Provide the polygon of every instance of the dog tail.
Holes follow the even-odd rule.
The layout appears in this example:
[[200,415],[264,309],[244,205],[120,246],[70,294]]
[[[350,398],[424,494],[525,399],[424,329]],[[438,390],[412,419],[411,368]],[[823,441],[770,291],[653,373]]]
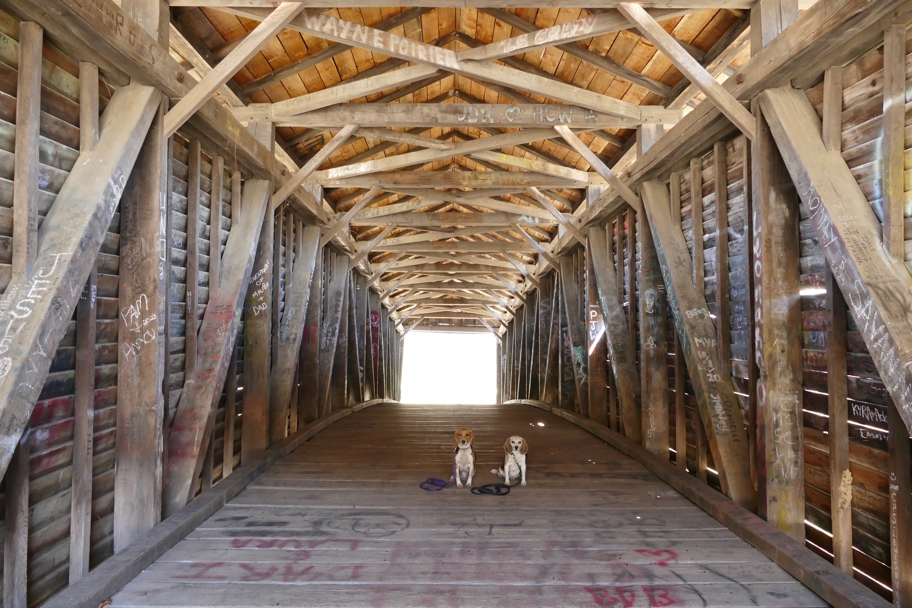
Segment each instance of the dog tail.
[[496,475],[497,475],[502,478],[504,478],[504,473],[503,469],[492,469],[491,472]]

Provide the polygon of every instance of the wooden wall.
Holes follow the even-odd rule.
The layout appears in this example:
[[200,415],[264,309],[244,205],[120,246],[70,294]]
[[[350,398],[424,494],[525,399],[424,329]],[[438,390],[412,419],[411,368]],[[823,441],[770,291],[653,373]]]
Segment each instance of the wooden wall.
[[[797,214],[795,230],[785,235],[786,248],[775,260],[798,277],[801,404],[800,439],[803,461],[794,473],[803,489],[804,530],[798,534],[809,549],[832,562],[839,545],[847,548],[851,560],[841,563],[855,578],[892,602],[896,552],[891,550],[891,482],[891,475],[912,475],[912,471],[897,471],[888,445],[891,432],[908,438],[908,431],[898,416],[890,417],[891,399],[838,287],[828,277],[830,269],[804,204],[793,193]],[[718,142],[698,157],[677,160],[664,182],[670,194],[672,222],[682,233],[691,257],[692,284],[704,295],[717,334],[720,359],[742,408],[751,446],[751,475],[760,497],[758,513],[765,518],[768,477],[763,433],[780,432],[764,423],[762,403],[758,403],[755,321],[759,252],[754,250],[755,222],[764,212],[752,196],[751,142],[740,136]],[[574,383],[572,326],[583,319],[583,309],[559,286],[569,283],[592,293],[592,272],[587,285],[585,247],[567,255],[571,261],[541,278],[542,288],[531,302],[517,310],[503,339],[502,399],[534,398],[596,420],[603,414],[608,427],[623,433],[614,372],[604,333],[589,331],[584,347],[604,354],[597,361],[609,366],[600,378],[591,357],[584,376],[603,390],[603,401],[580,402]],[[721,489],[693,384],[679,346],[679,338],[669,308],[664,322],[665,348],[644,354],[642,337],[643,220],[627,205],[606,220],[611,278],[617,288],[617,306],[625,312],[631,347],[642,375],[645,356],[663,358],[667,365],[668,434],[663,443],[670,461],[714,488]],[[837,71],[842,79],[841,154],[883,226],[885,142],[884,48],[880,45]],[[895,70],[905,74],[904,158],[912,149],[910,102],[912,97],[912,37],[905,30],[905,62]],[[831,500],[831,453],[847,463],[848,476],[837,481],[848,527],[833,526],[840,499]],[[905,226],[912,224],[912,180],[906,159],[902,213]],[[829,413],[841,407],[846,413],[845,442],[835,441]],[[522,374],[529,352],[542,373],[536,388],[530,392]],[[824,119],[824,82],[805,92],[820,116]],[[905,230],[904,260],[912,272],[912,230]],[[530,315],[538,330],[528,348],[526,327]],[[796,191],[787,172],[778,187],[787,193]],[[541,302],[552,303],[560,320]],[[795,463],[773,463],[774,467],[795,467]],[[720,216],[719,199],[725,202],[725,216]],[[560,326],[559,339],[547,328]]]
[[[233,159],[219,158],[193,137],[179,133],[170,140],[169,257],[166,276],[170,305],[164,338],[166,342],[165,441],[181,399],[188,372],[195,363],[197,336],[208,303],[217,286],[218,260],[238,219],[240,190],[232,191]],[[57,352],[26,431],[29,452],[26,585],[28,606],[39,605],[67,585],[70,579],[72,485],[74,452],[77,321],[75,312]],[[115,214],[97,259],[94,387],[90,567],[94,568],[114,553],[113,520],[117,505],[114,501],[118,371],[118,320],[123,303],[119,298],[120,213]],[[398,395],[399,338],[378,297],[367,298],[366,278],[348,268],[343,259],[344,309],[339,354],[329,368],[335,388],[328,411],[336,411],[369,397],[391,397]],[[39,166],[39,223],[47,212],[80,154],[79,65],[45,41],[43,48]],[[0,11],[0,294],[10,281],[12,259],[14,151],[15,139],[19,22]],[[228,374],[218,402],[215,425],[196,487],[198,493],[223,479],[241,460],[244,438],[241,425],[244,408],[244,321],[242,317]],[[256,288],[266,283],[272,291],[273,310],[262,311],[273,319],[271,336],[275,342],[289,289],[309,287],[291,285],[291,270],[302,255],[305,223],[289,208],[282,207],[275,215],[273,264]],[[299,406],[315,390],[302,371],[295,379],[285,434],[293,433],[312,421]],[[5,534],[9,474],[0,488],[0,530]],[[102,110],[114,91],[101,81],[99,106]],[[329,295],[324,287],[314,302],[327,323],[324,301]],[[320,255],[331,261],[341,255],[327,247]],[[220,204],[215,204],[214,183],[221,183]],[[16,595],[13,589],[3,589],[4,596]],[[322,273],[331,263],[320,263]]]

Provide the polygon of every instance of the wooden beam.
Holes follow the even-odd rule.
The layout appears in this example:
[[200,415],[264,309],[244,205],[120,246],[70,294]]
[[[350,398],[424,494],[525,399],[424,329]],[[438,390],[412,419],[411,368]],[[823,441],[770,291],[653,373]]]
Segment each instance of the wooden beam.
[[25,277],[37,256],[39,163],[42,64],[43,30],[38,24],[31,22],[21,22],[20,30],[16,106],[15,148],[13,190],[13,218],[14,224],[12,250],[12,274]]
[[217,296],[210,299],[204,314],[200,331],[198,363],[186,380],[169,438],[169,462],[163,494],[163,510],[166,517],[179,511],[192,498],[196,488],[195,482],[202,467],[205,448],[211,436],[215,420],[215,413],[235,343],[241,309],[245,301],[271,184],[264,180],[247,180],[244,186],[241,222],[229,235],[224,261],[224,280]]
[[891,569],[894,606],[908,606],[912,600],[912,545],[908,541],[912,532],[912,441],[903,419],[899,414],[896,405],[888,402],[888,423],[889,429],[888,446],[890,461],[889,479],[890,501],[889,508]]
[[165,118],[165,135],[170,137],[223,85],[236,73],[298,14],[303,10],[303,4],[296,2],[285,2],[276,8],[250,34],[221,61],[186,95],[169,111]]
[[750,17],[751,27],[751,54],[755,55],[781,33],[798,18],[799,10],[799,0],[760,0],[751,7]]
[[588,186],[588,182],[582,183],[548,175],[511,171],[392,171],[342,178],[319,178],[311,177],[312,182],[330,188],[367,188],[378,186],[385,190],[400,188],[424,187],[437,188],[493,188],[534,186],[544,188],[580,188]]
[[589,386],[586,329],[585,319],[581,316],[582,305],[579,284],[579,276],[574,258],[570,256],[561,256],[560,261],[561,284],[563,300],[565,304],[564,311],[569,332],[570,344],[572,356],[572,367],[576,388],[576,401],[580,414],[589,417],[588,396]]
[[542,225],[547,226],[556,224],[556,220],[500,212],[482,213],[460,212],[436,212],[424,213],[414,212],[395,214],[372,219],[351,220],[352,226],[371,226],[388,225],[394,223],[403,228],[455,226],[471,227],[476,226],[497,226],[504,227],[514,225]]
[[804,541],[805,499],[803,472],[802,409],[803,399],[800,280],[798,230],[799,204],[784,164],[768,127],[762,117],[758,117],[755,139],[751,142],[754,180],[753,235],[754,262],[755,354],[759,370],[758,389],[758,420],[766,454],[765,512],[768,521],[800,543]]
[[569,220],[559,211],[554,206],[551,202],[541,191],[534,187],[530,187],[528,190],[539,204],[547,210],[566,230],[570,234],[580,243],[586,245],[586,238],[573,223]]
[[209,298],[216,296],[220,286],[221,270],[221,238],[222,230],[221,226],[224,177],[224,158],[220,156],[214,156],[211,165],[210,191],[209,238],[210,247],[209,252]]
[[648,450],[663,457],[667,457],[669,445],[668,376],[666,321],[665,289],[662,280],[661,269],[649,225],[649,221],[645,214],[640,214],[637,218],[638,239],[640,247],[641,282],[640,291],[640,367],[642,371],[642,444]]
[[118,552],[161,520],[162,461],[165,403],[162,389],[168,354],[165,348],[163,319],[170,313],[170,295],[165,289],[165,273],[169,272],[168,261],[162,259],[160,244],[167,239],[169,149],[162,125],[167,101],[160,97],[158,111],[137,159],[137,165],[126,184],[121,205],[118,340],[118,362],[117,393],[119,397],[114,497],[120,507],[115,510],[113,526],[114,550]]
[[275,209],[288,198],[288,196],[304,183],[307,178],[319,168],[330,156],[334,152],[345,143],[358,127],[354,124],[345,124],[342,129],[301,167],[272,197],[271,208]]
[[335,223],[328,227],[326,232],[322,237],[320,241],[320,246],[322,247],[329,243],[337,234],[348,227],[353,217],[366,206],[375,199],[381,188],[375,186],[362,196],[360,200],[339,219]]
[[330,253],[329,249],[322,249],[316,259],[313,279],[308,288],[310,292],[304,324],[304,330],[298,357],[299,380],[306,390],[300,391],[298,396],[299,420],[306,425],[311,423],[319,417],[319,366],[321,331],[324,296],[323,292],[325,260]]
[[383,141],[388,141],[426,148],[433,149],[447,150],[455,147],[454,143],[404,132],[396,131],[386,128],[359,128],[355,134],[358,137]]
[[[629,22],[615,10],[599,14],[590,14],[583,18],[542,29],[519,16],[498,8],[485,7],[482,11],[527,34],[492,43],[462,54],[459,59],[490,60],[531,51],[536,49],[553,46],[558,50],[573,56],[613,75],[624,79],[664,98],[670,93],[669,87],[634,70],[574,43],[590,37],[629,29]],[[689,10],[661,10],[653,12],[654,18],[663,20],[689,13]]]
[[[254,92],[306,71],[345,52],[349,51],[352,47],[344,44],[333,44],[293,62],[266,75],[250,82],[242,87],[243,92],[249,95]],[[376,30],[389,31],[418,18],[432,9],[428,7],[413,7],[373,26]]]
[[470,154],[471,158],[495,163],[506,166],[519,168],[531,172],[554,176],[576,181],[581,183],[590,181],[598,176],[564,166],[544,161],[520,157],[500,152],[488,151],[483,151]]
[[271,347],[272,273],[273,242],[275,228],[274,211],[267,211],[257,246],[252,274],[249,283],[245,302],[244,343],[244,390],[241,444],[241,465],[247,464],[254,455],[268,447],[269,443],[268,425],[270,396],[269,391],[270,383],[269,379]]
[[187,176],[187,224],[186,233],[187,245],[185,289],[185,335],[184,350],[185,358],[184,365],[185,377],[189,377],[195,369],[197,354],[198,333],[197,329],[199,280],[199,216],[201,181],[201,142],[197,139],[191,139],[188,147]]
[[904,261],[904,208],[905,204],[904,155],[905,96],[906,84],[905,68],[906,64],[906,47],[907,33],[905,24],[892,24],[884,31],[883,63],[883,104],[882,185],[883,241],[885,250],[894,260]]
[[[676,110],[655,109],[608,97],[536,74],[486,62],[463,61],[452,51],[371,28],[358,25],[328,15],[305,12],[289,24],[291,28],[306,34],[313,35],[417,63],[422,67],[441,69],[499,85],[504,85],[540,94],[550,98],[575,104],[609,114],[640,121],[667,120],[675,123],[680,115]],[[292,99],[272,104],[272,116],[301,114],[300,106]],[[263,9],[232,7],[231,12],[246,17],[255,19],[263,17]]]
[[368,243],[363,244],[363,248],[359,242],[358,245],[358,254],[349,262],[349,268],[352,269],[356,267],[367,258],[368,254],[394,230],[398,226],[395,224],[390,224],[384,228],[381,232]]
[[747,440],[739,402],[734,392],[731,377],[722,377],[716,344],[716,334],[703,293],[695,289],[691,281],[691,259],[682,232],[672,227],[669,209],[669,194],[666,186],[656,182],[647,182],[640,187],[652,234],[656,247],[668,296],[668,304],[672,311],[696,397],[723,491],[736,502],[747,507],[753,507],[756,502],[756,494],[751,481]]
[[594,227],[589,229],[589,242],[588,247],[591,256],[599,300],[606,329],[606,334],[619,404],[626,434],[631,440],[640,442],[642,425],[640,412],[636,403],[641,391],[636,360],[630,356],[630,327],[623,308],[618,305],[621,288],[613,274],[614,266],[610,258],[611,239],[606,239],[606,228]]
[[466,241],[439,241],[387,246],[382,243],[375,248],[375,252],[386,251],[393,251],[412,254],[429,253],[475,253],[479,254],[511,252],[529,252],[536,251],[532,245],[518,242],[508,242],[497,240],[498,241],[486,242],[476,241],[472,242]]
[[5,470],[26,424],[32,407],[37,400],[53,357],[91,270],[147,131],[157,108],[159,99],[153,89],[139,85],[120,88],[111,98],[101,122],[101,136],[95,151],[81,156],[57,196],[39,231],[39,236],[54,234],[54,238],[40,238],[37,256],[28,275],[14,275],[0,302],[0,327],[5,327],[0,345],[0,474]]
[[364,128],[464,127],[477,126],[504,128],[538,128],[562,124],[573,128],[598,129],[631,128],[636,127],[637,121],[598,112],[578,105],[560,104],[493,104],[479,103],[435,104],[413,103],[380,104],[375,102],[362,104],[347,104],[328,107],[285,118],[276,118],[276,127],[291,127],[317,129],[327,129],[340,128],[346,124],[357,124]]
[[[530,235],[520,226],[514,223],[511,227],[516,232],[533,248],[546,263],[556,270],[559,270],[559,265],[555,259],[551,255],[535,238]],[[507,252],[505,248],[502,252]]]
[[630,20],[691,82],[697,86],[716,107],[751,140],[754,135],[754,123],[752,115],[699,64],[663,27],[638,4],[622,2],[618,6],[618,11]]
[[831,501],[830,512],[832,525],[834,565],[850,576],[853,576],[852,521],[852,509],[853,495],[849,456],[848,412],[849,408],[847,397],[847,362],[846,303],[828,265],[826,273],[827,336],[827,382],[830,491]]
[[572,148],[584,158],[596,172],[600,174],[618,193],[622,198],[636,210],[641,210],[641,204],[638,196],[622,181],[617,176],[612,170],[599,159],[597,155],[574,134],[570,129],[563,126],[554,126],[557,131]]
[[785,89],[771,89],[760,96],[761,107],[800,197],[806,205],[818,239],[881,377],[907,426],[912,428],[912,370],[903,363],[912,360],[912,326],[903,303],[912,289],[912,278],[904,267],[886,256],[881,249],[873,245],[879,242],[879,223],[851,172],[837,151],[827,152],[821,139],[821,125],[816,113],[805,98]]
[[24,433],[18,440],[18,444],[9,456],[9,467],[5,472],[5,491],[3,600],[4,608],[27,608],[27,577],[29,518],[29,469],[30,450],[28,434]]
[[320,342],[318,394],[318,404],[320,408],[320,416],[328,415],[331,405],[331,392],[333,367],[345,301],[347,296],[348,274],[347,260],[342,255],[335,255],[328,271],[328,280],[324,297],[326,305],[324,310],[323,325],[323,330],[320,335]]
[[[313,278],[317,255],[321,255],[320,238],[320,227],[308,226],[303,231],[303,249],[296,251],[291,287],[286,288],[284,309],[278,333],[278,356],[273,363],[270,378],[270,422],[270,443],[274,443],[284,438],[293,385],[296,378],[297,355],[300,351],[304,328],[305,315],[310,302],[310,286]],[[289,242],[286,247],[292,247]]]

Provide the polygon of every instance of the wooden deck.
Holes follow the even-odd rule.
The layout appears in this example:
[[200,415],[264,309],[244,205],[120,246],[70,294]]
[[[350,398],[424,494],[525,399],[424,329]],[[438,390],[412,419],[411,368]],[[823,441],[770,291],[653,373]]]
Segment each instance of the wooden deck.
[[[823,602],[777,566],[636,463],[579,428],[551,414],[523,405],[481,406],[380,405],[337,422],[270,470],[113,597],[113,608],[125,607],[456,606],[618,606],[825,606]],[[418,483],[429,476],[449,477],[452,432],[462,425],[475,430],[479,465],[475,485],[496,481],[490,470],[498,464],[507,435],[522,434],[530,443],[528,487],[517,487],[507,497],[477,496],[451,487],[437,494],[420,491]]]

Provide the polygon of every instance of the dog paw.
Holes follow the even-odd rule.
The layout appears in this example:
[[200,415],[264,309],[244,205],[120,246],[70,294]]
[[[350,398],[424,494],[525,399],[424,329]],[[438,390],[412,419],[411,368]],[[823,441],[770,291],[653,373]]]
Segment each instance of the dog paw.
[[524,480],[522,483],[521,481],[521,486],[526,486],[527,484]]
[[472,486],[471,482],[467,482],[465,485],[466,488],[471,488]]
[[457,483],[457,488],[463,488],[463,484],[459,483]]

